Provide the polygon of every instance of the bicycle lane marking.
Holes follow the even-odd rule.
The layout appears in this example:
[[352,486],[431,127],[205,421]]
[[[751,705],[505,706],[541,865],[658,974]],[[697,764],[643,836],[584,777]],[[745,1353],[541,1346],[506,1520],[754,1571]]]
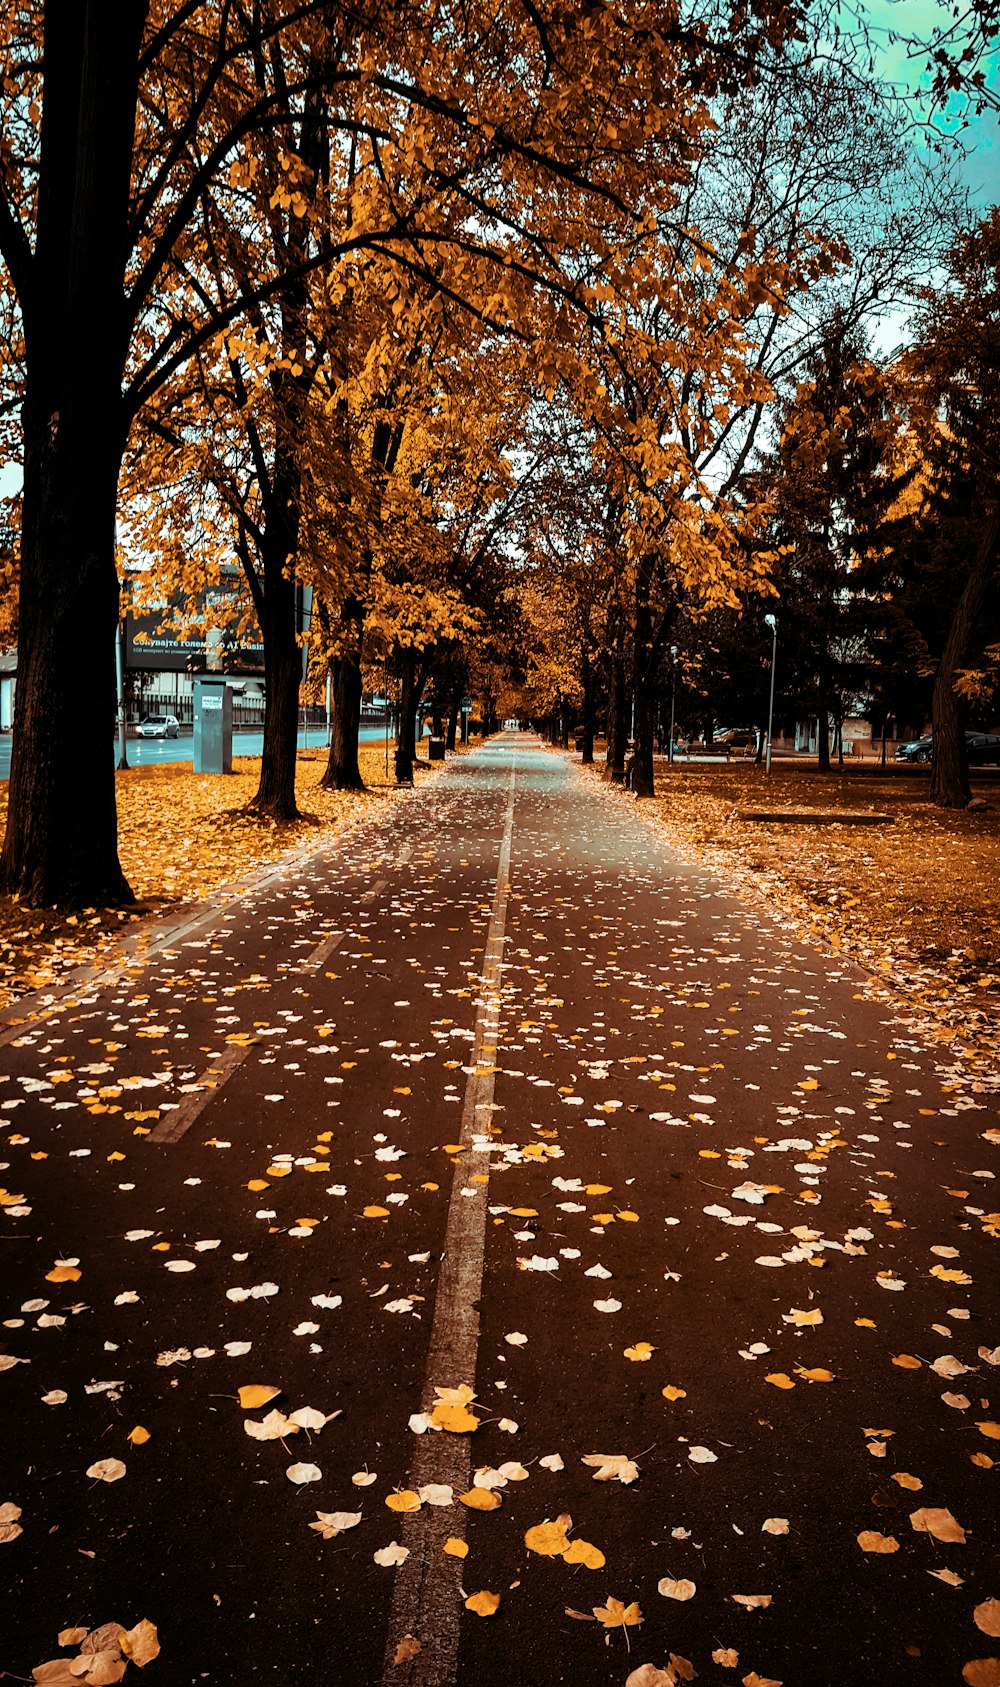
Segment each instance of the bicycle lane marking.
[[[226,1082],[260,1044],[260,1038],[239,1036],[217,1056],[196,1081],[198,1090],[169,1111],[144,1139],[151,1144],[174,1144],[179,1142],[222,1089]],[[317,971],[339,946],[346,935],[346,931],[337,931],[326,935],[301,965],[300,970],[305,973]],[[387,880],[379,879],[358,897],[359,905],[372,901],[386,888]]]
[[[516,764],[512,759],[497,878],[481,976],[481,992],[459,1137],[465,1151],[456,1157],[446,1227],[443,1262],[438,1281],[421,1404],[424,1413],[432,1410],[436,1386],[474,1385],[479,1343],[479,1299],[483,1279],[493,1098],[501,1002],[500,994],[514,814]],[[402,1518],[401,1544],[410,1550],[395,1579],[381,1681],[411,1687],[445,1687],[455,1679],[459,1641],[461,1562],[441,1550],[448,1536],[464,1539],[467,1515],[460,1505],[428,1507]],[[472,1464],[468,1437],[430,1430],[417,1439],[408,1482],[415,1490],[432,1483],[449,1485],[457,1496],[470,1487]],[[414,1658],[395,1661],[400,1642],[409,1636],[420,1640],[420,1649]]]

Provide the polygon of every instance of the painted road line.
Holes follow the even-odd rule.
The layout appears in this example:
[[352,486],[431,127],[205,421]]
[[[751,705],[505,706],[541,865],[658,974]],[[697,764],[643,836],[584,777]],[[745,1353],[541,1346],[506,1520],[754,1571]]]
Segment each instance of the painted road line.
[[[304,972],[316,972],[334,952],[347,935],[346,931],[331,933],[325,936],[302,964],[300,970]],[[386,888],[387,880],[376,880],[357,900],[362,903],[371,901]]]
[[[248,897],[255,897],[285,877],[290,877],[330,850],[328,844],[318,849],[312,846],[289,852],[269,873],[235,891],[225,886],[220,893],[228,899],[220,906],[214,902],[182,916],[158,920],[151,926],[126,935],[123,941],[130,951],[107,966],[90,967],[75,971],[67,980],[44,993],[33,992],[8,1005],[0,1014],[0,1047],[15,1041],[67,1011],[87,1005],[86,995],[113,985],[141,971],[159,956],[169,957],[187,941],[236,914]],[[385,881],[378,881],[359,898],[364,901],[385,887]],[[21,1020],[9,1016],[24,1006],[32,1009]]]
[[181,1140],[232,1074],[245,1060],[258,1043],[253,1039],[245,1043],[235,1043],[227,1046],[199,1078],[197,1092],[190,1094],[149,1132],[145,1142],[160,1144],[173,1144]]
[[332,933],[322,940],[302,964],[300,970],[304,972],[316,972],[335,951],[346,936],[344,931]]
[[[145,1141],[158,1144],[173,1144],[180,1141],[235,1071],[240,1067],[259,1042],[255,1037],[248,1041],[228,1045],[197,1080],[198,1092],[190,1094],[151,1130]],[[315,971],[343,939],[346,933],[332,933],[321,942],[302,966],[302,971]],[[370,901],[385,888],[386,881],[378,880],[357,899],[361,902]]]
[[[439,1276],[422,1397],[423,1412],[432,1410],[436,1386],[474,1385],[479,1341],[479,1302],[483,1277],[492,1113],[501,1004],[500,990],[514,813],[515,765],[512,761],[501,850],[481,981],[481,990],[459,1139],[465,1150],[455,1161],[441,1271]],[[402,1518],[401,1541],[411,1554],[397,1571],[381,1680],[385,1687],[450,1687],[456,1675],[461,1609],[461,1561],[442,1553],[447,1537],[465,1538],[466,1512],[458,1504],[448,1507],[431,1506]],[[407,1485],[417,1490],[428,1483],[449,1484],[457,1495],[468,1490],[471,1480],[471,1452],[468,1437],[430,1430],[417,1440]],[[421,1640],[417,1656],[396,1663],[397,1650],[407,1635]]]

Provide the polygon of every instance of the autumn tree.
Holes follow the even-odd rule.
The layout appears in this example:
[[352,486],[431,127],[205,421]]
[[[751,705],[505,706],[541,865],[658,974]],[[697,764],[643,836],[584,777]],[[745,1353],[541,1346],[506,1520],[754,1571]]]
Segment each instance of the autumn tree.
[[789,701],[816,721],[819,771],[830,772],[831,734],[839,744],[841,723],[863,695],[871,655],[869,635],[879,597],[877,560],[892,540],[885,521],[907,478],[896,470],[896,459],[902,420],[890,377],[869,358],[864,337],[835,314],[828,324],[822,347],[809,363],[792,402],[783,411],[779,446],[755,484],[768,492],[782,627],[783,686]]
[[970,796],[963,729],[966,701],[976,691],[976,669],[988,627],[983,612],[996,585],[1000,554],[1000,210],[995,209],[953,247],[947,284],[925,294],[919,338],[904,362],[911,379],[912,410],[930,472],[924,519],[943,536],[958,529],[959,543],[951,547],[959,590],[935,668],[932,711],[934,745],[931,797],[941,807],[964,807]]
[[[4,150],[0,172],[0,249],[24,329],[23,502],[18,706],[2,884],[34,902],[107,900],[130,895],[117,860],[113,781],[100,744],[74,744],[70,726],[82,698],[93,697],[95,719],[111,707],[109,648],[119,605],[112,533],[121,456],[136,416],[197,350],[245,320],[251,304],[291,297],[295,271],[247,275],[223,307],[197,289],[198,225],[205,196],[219,195],[234,163],[252,166],[260,134],[282,124],[322,87],[341,162],[356,138],[369,150],[364,192],[337,179],[338,214],[311,243],[302,270],[319,270],[360,247],[392,249],[401,263],[422,265],[441,235],[435,212],[442,196],[467,208],[460,235],[452,238],[463,295],[481,314],[508,321],[525,291],[566,300],[586,277],[580,272],[633,233],[637,183],[653,183],[667,199],[700,128],[704,92],[748,74],[762,43],[796,25],[797,8],[777,3],[753,16],[721,3],[692,28],[669,6],[649,17],[583,6],[561,11],[506,5],[501,17],[467,11],[443,32],[438,8],[420,4],[353,14],[343,35],[320,0],[195,7],[177,0],[48,0],[42,8],[9,7],[2,24]],[[257,68],[280,40],[287,73],[262,93]]]

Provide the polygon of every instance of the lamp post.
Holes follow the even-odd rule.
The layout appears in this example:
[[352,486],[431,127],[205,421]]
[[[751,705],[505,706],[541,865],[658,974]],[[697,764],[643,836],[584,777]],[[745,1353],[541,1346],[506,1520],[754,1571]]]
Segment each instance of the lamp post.
[[117,704],[117,721],[119,748],[119,758],[116,764],[116,770],[128,770],[130,766],[127,755],[127,716],[126,705],[124,635],[123,625],[120,620],[116,628],[115,652],[116,656]]
[[672,667],[671,709],[669,742],[668,747],[668,765],[672,766],[674,757],[675,706],[676,690],[676,665],[679,647],[675,644],[670,646],[670,652]]
[[765,623],[772,631],[773,637],[771,663],[770,689],[766,760],[766,772],[769,776],[771,769],[771,759],[776,659],[777,635],[777,623],[776,618],[773,614],[765,615]]

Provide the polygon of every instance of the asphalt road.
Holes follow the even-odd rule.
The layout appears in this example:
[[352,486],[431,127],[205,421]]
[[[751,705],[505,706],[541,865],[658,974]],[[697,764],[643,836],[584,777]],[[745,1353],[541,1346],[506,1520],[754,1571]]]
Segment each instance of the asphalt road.
[[[176,739],[146,739],[128,736],[127,755],[131,766],[138,767],[170,763],[190,763],[193,759],[193,737],[189,734],[182,734]],[[235,730],[233,737],[234,756],[257,757],[263,753],[263,731]],[[299,730],[298,741],[300,748],[323,746],[328,742],[326,728],[322,726]],[[9,779],[12,742],[12,736],[8,733],[0,736],[0,781]],[[384,727],[361,727],[359,740],[366,743],[381,741],[384,737]],[[113,746],[116,762],[118,754],[117,738]]]
[[[2,1158],[3,1410],[0,1499],[20,1508],[20,1536],[1,1544],[0,1669],[27,1679],[67,1628],[152,1621],[162,1645],[148,1683],[603,1687],[651,1664],[639,1687],[687,1679],[808,1687],[959,1684],[968,1661],[1000,1656],[996,1537],[1000,1338],[997,1284],[998,1099],[835,956],[812,949],[701,868],[670,858],[625,797],[514,733],[462,758],[327,852],[231,904],[147,934],[115,976],[34,1011],[4,1046]],[[241,1410],[243,1385],[275,1388],[274,1400]]]

